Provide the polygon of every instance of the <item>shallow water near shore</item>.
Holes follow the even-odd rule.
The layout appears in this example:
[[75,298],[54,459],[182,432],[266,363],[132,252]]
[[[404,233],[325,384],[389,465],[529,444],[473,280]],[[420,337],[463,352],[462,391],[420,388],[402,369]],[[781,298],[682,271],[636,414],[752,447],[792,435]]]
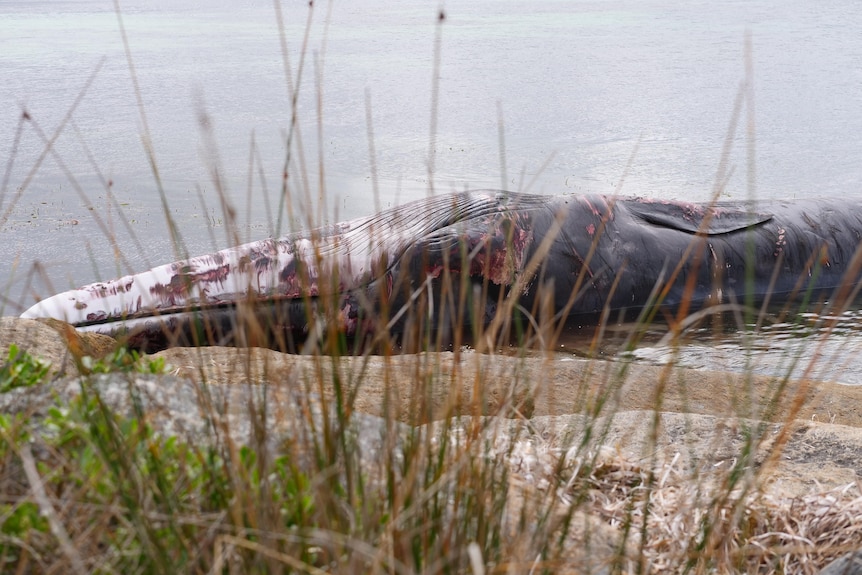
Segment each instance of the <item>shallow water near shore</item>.
[[[807,312],[790,317],[764,316],[760,325],[735,325],[735,318],[725,317],[721,323],[697,327],[684,331],[676,341],[671,341],[668,324],[656,322],[644,328],[631,324],[613,324],[605,326],[599,344],[594,344],[596,328],[588,326],[574,327],[564,332],[555,351],[559,356],[572,355],[620,361],[630,361],[654,365],[671,365],[693,369],[753,374],[792,379],[806,378],[850,385],[862,385],[862,367],[858,360],[858,350],[862,349],[862,310],[855,308],[836,315]],[[629,340],[633,331],[641,334],[636,347],[631,350]]]
[[[859,196],[862,119],[858,83],[862,60],[862,13],[848,0],[817,6],[802,2],[693,3],[623,2],[608,6],[584,2],[468,2],[446,6],[439,25],[437,4],[360,1],[333,5],[292,3],[283,7],[291,85],[299,88],[295,128],[275,15],[270,5],[238,7],[232,2],[122,2],[121,8],[167,209],[163,207],[142,139],[144,129],[116,16],[109,2],[5,2],[0,5],[0,82],[0,151],[4,172],[0,201],[0,315],[10,315],[55,292],[235,244],[368,213],[430,194],[488,186],[550,194],[600,192],[702,201],[711,196],[723,146],[733,143],[723,199]],[[647,331],[634,360],[657,363],[669,361],[700,368],[800,373],[816,357],[820,378],[862,383],[851,359],[861,344],[859,312],[848,312],[828,334],[799,322],[768,325],[753,335],[742,326],[687,331],[679,348],[658,345],[668,330],[659,323]],[[744,68],[746,31],[751,34],[755,101],[754,166],[750,165],[745,129],[727,133]],[[628,328],[609,326],[599,350],[606,357],[629,359],[619,348]],[[293,132],[287,201],[296,212],[279,211],[288,132]],[[562,349],[589,350],[590,335],[568,335]],[[440,32],[439,84],[435,84],[435,36]],[[167,216],[176,220],[181,239],[171,238]],[[755,170],[756,189],[748,188],[749,168]]]

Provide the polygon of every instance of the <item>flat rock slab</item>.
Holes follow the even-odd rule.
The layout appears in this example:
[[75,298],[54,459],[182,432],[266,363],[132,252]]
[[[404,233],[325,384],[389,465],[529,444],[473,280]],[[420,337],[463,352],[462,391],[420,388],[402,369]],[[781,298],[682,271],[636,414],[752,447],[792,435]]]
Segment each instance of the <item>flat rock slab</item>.
[[[386,357],[337,358],[288,355],[269,350],[209,347],[169,349],[156,355],[164,358],[176,379],[165,379],[160,385],[180,391],[180,380],[224,390],[234,387],[268,388],[268,400],[274,407],[299,397],[343,398],[356,412],[418,426],[451,416],[478,415],[528,420],[533,436],[542,438],[549,449],[570,449],[587,430],[597,440],[634,458],[681,458],[680,464],[732,465],[754,433],[758,452],[753,464],[768,474],[770,484],[790,494],[839,487],[856,481],[862,473],[862,388],[824,382],[799,381],[729,373],[696,371],[630,363],[584,360],[566,357],[526,357],[492,356],[473,353],[432,353]],[[63,326],[13,318],[0,318],[0,353],[14,342],[33,354],[51,360],[55,375],[75,373],[75,357],[95,349]],[[173,406],[172,417],[182,418],[182,413],[198,415],[197,403]],[[104,350],[111,348],[113,339],[95,341]],[[772,449],[776,440],[783,449]]]
[[[708,478],[713,472],[726,471],[738,464],[752,442],[757,446],[748,466],[751,472],[760,474],[760,487],[778,497],[797,497],[809,493],[842,488],[862,480],[862,428],[841,425],[795,421],[789,424],[697,414],[632,410],[595,418],[578,414],[563,416],[540,416],[530,421],[530,427],[537,436],[546,438],[548,445],[564,450],[577,448],[576,439],[582,437],[588,428],[597,437],[596,443],[612,448],[626,459],[647,467],[672,463],[679,471]],[[781,448],[776,444],[786,431]]]
[[73,375],[78,373],[76,361],[84,356],[90,356],[98,359],[103,357],[115,348],[117,343],[114,339],[104,335],[80,332],[74,329],[71,325],[52,319],[36,320],[7,317],[0,317],[0,363],[8,357],[10,345],[14,344],[20,349],[51,363],[50,373],[54,376],[59,375]]
[[[139,374],[133,373],[96,374],[84,377],[56,378],[38,386],[15,388],[0,395],[0,412],[10,415],[20,414],[28,416],[38,429],[52,406],[68,404],[86,392],[90,397],[97,396],[112,413],[128,418],[136,418],[140,408],[148,425],[159,434],[178,437],[188,443],[198,446],[214,446],[228,439],[237,445],[247,445],[265,449],[274,456],[283,452],[286,445],[301,448],[299,452],[292,450],[292,454],[306,456],[323,435],[323,428],[327,421],[335,421],[333,404],[324,402],[315,394],[298,394],[288,386],[211,384],[202,387],[189,379],[168,375]],[[370,462],[380,453],[384,438],[391,436],[394,445],[398,444],[399,434],[407,430],[406,425],[388,422],[372,415],[352,413],[349,430],[364,458]],[[328,418],[324,418],[324,409],[328,412]]]
[[[286,355],[267,349],[205,348],[175,348],[159,353],[178,376],[225,385],[265,381],[334,398],[336,380],[357,411],[383,417],[394,414],[398,420],[415,426],[453,415],[493,415],[530,420],[531,435],[544,438],[545,449],[569,450],[588,429],[594,437],[601,431],[600,441],[639,461],[658,455],[666,462],[677,456],[679,465],[717,470],[735,464],[749,441],[756,441],[757,453],[752,463],[766,475],[767,483],[786,495],[798,495],[813,490],[838,488],[862,478],[862,388],[826,382],[785,381],[775,378],[576,359],[492,356],[469,353],[435,353],[386,357],[338,358]],[[796,411],[785,432],[789,412]],[[783,448],[776,451],[776,440]]]
[[699,371],[630,363],[586,360],[556,356],[548,358],[441,352],[412,355],[333,358],[289,355],[269,349],[203,348],[175,348],[156,353],[175,369],[174,373],[200,382],[235,383],[266,380],[273,383],[312,380],[323,382],[320,393],[334,394],[329,382],[337,381],[355,395],[355,409],[370,414],[394,413],[401,422],[420,423],[453,414],[475,413],[525,417],[628,410],[651,410],[782,421],[793,411],[793,419],[862,427],[862,388],[827,382],[799,381],[727,372]]
[[[564,461],[568,472],[589,460],[604,462],[606,491],[596,491],[596,509],[578,510],[570,544],[574,566],[595,560],[593,572],[602,573],[623,541],[604,515],[629,504],[619,492],[654,473],[657,481],[650,527],[658,530],[658,540],[648,540],[643,552],[660,560],[662,546],[675,538],[673,525],[662,527],[661,522],[689,507],[683,495],[694,492],[709,498],[717,482],[726,481],[732,468],[753,479],[754,490],[745,495],[756,513],[769,512],[785,519],[792,534],[805,525],[811,541],[819,541],[821,527],[859,516],[858,488],[862,467],[862,388],[817,381],[803,381],[556,356],[534,357],[491,356],[467,352],[348,358],[285,355],[268,349],[178,348],[158,353],[170,367],[167,375],[116,374],[82,377],[75,375],[82,357],[111,351],[116,342],[83,338],[70,327],[4,317],[0,321],[0,353],[14,343],[34,355],[51,361],[53,377],[42,385],[0,393],[0,413],[25,412],[39,419],[51,405],[72,401],[85,388],[98,392],[115,412],[133,415],[132,396],[144,405],[146,419],[156,430],[198,443],[226,439],[275,452],[300,444],[312,445],[329,419],[337,397],[350,413],[350,433],[372,473],[377,457],[399,457],[402,436],[416,432],[451,433],[453,444],[480,428],[483,451],[470,457],[505,457],[513,475],[512,501],[566,496],[550,483]],[[843,543],[836,548],[819,546],[818,566],[848,550]],[[586,531],[595,543],[585,554],[582,549]],[[839,562],[829,573],[842,572],[846,565]],[[811,572],[812,565],[789,571]],[[795,546],[796,539],[775,539]]]

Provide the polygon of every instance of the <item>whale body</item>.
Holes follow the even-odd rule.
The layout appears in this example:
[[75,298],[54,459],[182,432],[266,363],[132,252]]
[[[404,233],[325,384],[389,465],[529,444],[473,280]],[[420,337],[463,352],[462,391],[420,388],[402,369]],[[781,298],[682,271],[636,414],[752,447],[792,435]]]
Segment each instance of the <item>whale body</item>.
[[376,333],[401,334],[418,326],[428,334],[461,329],[475,332],[503,319],[527,329],[539,320],[567,321],[611,313],[630,315],[649,309],[691,312],[714,304],[760,305],[810,302],[855,296],[860,280],[858,249],[862,238],[862,207],[852,200],[821,200],[696,203],[598,195],[549,196],[486,190],[431,197],[335,225],[246,244],[54,295],[33,305],[21,317],[61,319],[81,329],[124,337],[130,345],[151,350],[173,345],[235,343],[252,346],[266,340],[270,346],[294,350],[309,339],[329,333],[360,340]]

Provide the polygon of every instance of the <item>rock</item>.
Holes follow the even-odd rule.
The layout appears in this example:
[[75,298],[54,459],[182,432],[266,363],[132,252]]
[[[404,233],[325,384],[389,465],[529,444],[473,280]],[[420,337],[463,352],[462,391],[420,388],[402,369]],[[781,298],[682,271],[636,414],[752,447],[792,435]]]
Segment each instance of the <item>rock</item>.
[[55,320],[36,320],[7,317],[0,317],[0,362],[4,361],[8,355],[10,345],[14,344],[24,351],[51,363],[50,373],[54,376],[78,374],[77,361],[87,355],[99,359],[111,352],[118,345],[114,339],[104,335],[79,332],[69,324]]
[[[207,347],[170,349],[155,355],[164,358],[177,378],[166,384],[180,392],[187,378],[199,388],[205,382],[211,390],[237,386],[246,389],[223,392],[246,394],[266,382],[271,406],[300,396],[347,397],[352,413],[391,418],[414,426],[457,415],[502,415],[507,418],[530,419],[555,449],[567,449],[563,437],[584,432],[586,422],[609,422],[602,440],[636,459],[653,452],[653,447],[668,457],[680,456],[686,463],[703,462],[718,466],[730,464],[743,448],[745,434],[756,430],[760,443],[755,465],[769,464],[769,484],[795,495],[813,488],[832,489],[855,481],[862,473],[859,429],[862,425],[862,388],[822,382],[786,381],[766,377],[577,359],[563,356],[537,357],[488,356],[464,351],[383,357],[340,358],[288,355],[271,350]],[[46,323],[15,318],[0,318],[0,353],[6,353],[11,342],[52,362],[53,375],[76,374],[75,358],[87,353],[98,357],[117,344],[111,338],[83,336],[62,322]],[[768,449],[780,434],[791,410],[797,410],[781,453],[767,458]],[[659,422],[654,447],[642,440],[653,435],[649,422]],[[183,411],[176,404],[171,412],[180,419]],[[249,398],[231,397],[241,403]]]
[[862,575],[862,550],[858,550],[846,554],[835,560],[820,571],[820,575]]
[[[611,572],[614,558],[638,558],[639,540],[620,538],[619,520],[612,510],[628,508],[625,491],[649,476],[656,481],[652,505],[666,504],[670,510],[693,508],[679,496],[691,490],[708,500],[712,489],[741,469],[750,489],[741,492],[756,513],[782,513],[793,526],[799,513],[809,513],[809,526],[829,530],[819,513],[858,518],[861,499],[855,495],[862,468],[862,388],[817,381],[795,380],[553,356],[535,357],[490,356],[467,352],[348,358],[285,355],[268,349],[206,348],[170,349],[155,355],[169,364],[169,376],[115,375],[58,378],[36,388],[16,389],[0,396],[0,412],[28,412],[39,418],[55,402],[68,402],[85,388],[98,391],[112,409],[127,415],[134,413],[131,397],[139,398],[148,422],[161,433],[174,434],[196,443],[226,439],[279,454],[287,450],[308,456],[306,447],[320,440],[324,420],[332,420],[337,401],[349,416],[350,432],[371,472],[378,457],[399,457],[402,436],[419,433],[434,438],[446,433],[480,440],[463,444],[465,457],[500,457],[509,466],[512,489],[506,506],[514,511],[523,502],[563,501],[552,513],[565,515],[572,494],[552,482],[562,460],[569,472],[586,462],[603,465],[600,485],[591,492],[587,508],[574,508],[568,545],[573,565],[586,566],[598,573]],[[65,324],[51,326],[28,320],[0,318],[0,352],[14,342],[34,355],[50,359],[55,373],[76,374],[75,358],[111,349],[115,342],[82,337]],[[806,552],[822,561],[848,549],[819,544]],[[797,539],[771,533],[777,543],[761,547],[763,554],[797,545]],[[677,525],[649,525],[665,529],[665,545],[691,535]],[[848,555],[822,572],[835,575],[861,557]],[[516,532],[525,525],[509,522],[506,527]],[[507,520],[536,516],[513,513]],[[649,521],[662,521],[664,516],[656,512]],[[641,548],[648,554],[654,541]]]
[[[587,429],[601,437],[595,443],[611,447],[628,460],[644,465],[674,463],[680,470],[688,470],[694,477],[707,478],[718,473],[729,471],[754,444],[755,448],[749,467],[760,476],[759,487],[779,497],[797,497],[816,491],[842,488],[862,478],[862,428],[832,424],[804,422],[778,423],[747,419],[730,419],[708,415],[664,412],[657,414],[640,410],[630,410],[596,418],[578,414],[563,416],[540,416],[529,421],[534,435],[543,438],[549,450],[569,450],[578,445],[572,439],[583,437]],[[775,442],[787,426],[787,442],[779,449]],[[587,444],[581,451],[594,448],[596,444]]]
[[[746,447],[746,438],[754,433],[758,451],[752,463],[757,466],[768,464],[768,484],[786,495],[799,495],[816,488],[838,488],[862,477],[862,388],[822,382],[781,381],[774,378],[718,372],[706,372],[574,359],[492,356],[468,353],[447,353],[358,358],[338,358],[286,355],[268,349],[205,348],[174,348],[157,354],[175,369],[173,373],[198,381],[228,385],[262,381],[281,382],[334,398],[336,380],[353,399],[354,410],[379,416],[394,416],[398,420],[415,426],[452,415],[480,414],[530,419],[532,427],[541,431],[553,449],[569,449],[565,442],[584,435],[588,424],[606,434],[601,440],[636,460],[659,453],[668,460],[678,455],[682,466],[698,465],[718,469],[733,464]],[[787,423],[787,414],[793,407],[799,410],[787,431],[786,444],[780,452],[771,449]],[[653,446],[653,421],[658,423]],[[652,408],[661,405],[659,415]]]
[[[177,437],[189,444],[214,446],[228,437],[236,446],[246,445],[264,449],[273,455],[296,451],[287,448],[311,449],[322,433],[326,421],[335,421],[332,405],[324,405],[316,394],[303,394],[289,386],[261,385],[208,385],[203,387],[188,379],[174,376],[131,373],[110,373],[50,380],[41,385],[13,389],[0,395],[0,412],[10,415],[26,414],[37,427],[52,406],[68,404],[85,392],[98,396],[111,412],[127,418],[135,418],[140,408],[146,422],[160,435]],[[364,458],[370,462],[379,455],[385,438],[392,436],[393,445],[399,445],[398,434],[405,431],[405,426],[388,424],[382,419],[362,413],[353,413],[349,421],[351,434]],[[324,409],[329,411],[328,418],[323,417]]]
[[826,382],[784,381],[776,378],[733,373],[674,369],[641,364],[583,360],[569,357],[530,357],[492,356],[470,352],[338,358],[289,355],[266,349],[241,350],[233,347],[172,348],[155,354],[176,368],[175,373],[199,381],[226,383],[268,380],[273,382],[309,378],[322,386],[321,394],[335,393],[330,383],[337,379],[343,387],[356,393],[356,410],[379,415],[393,410],[399,420],[415,424],[462,413],[501,414],[511,418],[591,412],[600,407],[605,412],[636,410],[652,411],[658,405],[661,411],[777,421],[784,421],[791,409],[799,408],[794,419],[862,427],[862,388]]

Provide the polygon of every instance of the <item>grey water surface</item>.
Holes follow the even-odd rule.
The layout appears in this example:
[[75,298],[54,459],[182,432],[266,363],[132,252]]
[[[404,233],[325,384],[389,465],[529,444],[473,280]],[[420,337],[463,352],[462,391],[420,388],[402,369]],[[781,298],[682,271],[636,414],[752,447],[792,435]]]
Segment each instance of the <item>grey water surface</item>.
[[[850,0],[693,2],[643,1],[482,0],[455,2],[368,0],[281,3],[286,57],[279,37],[279,17],[272,3],[149,1],[107,1],[0,1],[0,314],[15,314],[50,293],[195,254],[328,221],[358,216],[429,194],[486,186],[551,194],[598,192],[708,201],[713,193],[723,148],[731,145],[723,198],[859,197],[862,178],[862,11]],[[679,362],[726,368],[743,350],[742,336],[719,342],[695,335]],[[733,112],[745,74],[747,33],[753,81],[753,123]],[[841,350],[860,342],[855,329],[829,335]],[[768,359],[786,353],[786,347],[770,344],[744,352]],[[862,369],[850,365],[835,378],[862,382]],[[168,220],[175,222],[179,237],[171,235]],[[663,361],[644,352],[642,361]],[[792,338],[814,342],[811,334]]]

